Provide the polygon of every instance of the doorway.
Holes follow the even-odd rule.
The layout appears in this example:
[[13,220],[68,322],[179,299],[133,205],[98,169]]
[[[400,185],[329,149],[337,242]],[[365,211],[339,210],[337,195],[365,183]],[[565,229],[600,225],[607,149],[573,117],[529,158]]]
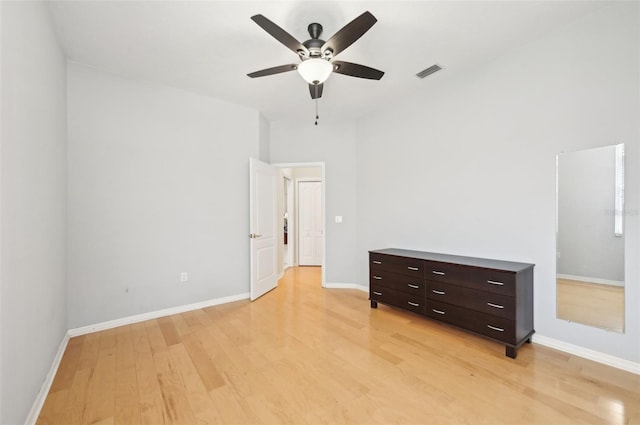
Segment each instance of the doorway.
[[[280,220],[279,227],[282,231],[282,235],[278,240],[278,270],[280,278],[284,275],[287,268],[299,266],[319,266],[323,288],[325,284],[326,245],[325,240],[325,166],[324,162],[314,162],[312,163],[278,163],[272,165],[277,168],[279,190],[278,199],[278,216]],[[301,183],[303,188],[303,194],[312,198],[316,205],[315,216],[311,218],[307,217],[308,208],[300,212],[299,204]],[[300,226],[308,224],[313,222],[315,230],[314,238],[301,240],[302,236]],[[315,182],[315,186],[309,194],[304,184]],[[315,258],[309,258],[309,253],[313,253]],[[301,244],[307,244],[307,248],[303,249]],[[315,249],[307,249],[311,246]],[[305,257],[301,257],[303,253]]]

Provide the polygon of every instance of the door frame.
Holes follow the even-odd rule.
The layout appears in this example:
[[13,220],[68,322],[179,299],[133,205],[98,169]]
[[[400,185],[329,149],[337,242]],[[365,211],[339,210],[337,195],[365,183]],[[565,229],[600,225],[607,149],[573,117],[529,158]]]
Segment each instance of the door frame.
[[[320,167],[321,171],[321,192],[322,202],[321,209],[323,217],[324,235],[325,240],[323,246],[322,253],[321,276],[321,285],[324,289],[326,286],[326,266],[327,226],[326,203],[326,175],[325,164],[324,160],[319,162],[306,162],[284,163],[273,163],[271,165],[277,168],[292,168],[315,167]],[[294,183],[295,190],[297,190],[297,183]],[[297,263],[297,255],[296,257],[296,265]]]
[[297,249],[297,240],[296,242],[297,235],[295,228],[297,225],[297,219],[295,216],[295,185],[294,180],[285,176],[283,180],[287,188],[287,193],[284,199],[284,204],[286,205],[286,209],[288,213],[288,240],[287,267],[284,267],[284,261],[283,264],[283,274],[287,268],[296,266],[295,259],[295,249]]

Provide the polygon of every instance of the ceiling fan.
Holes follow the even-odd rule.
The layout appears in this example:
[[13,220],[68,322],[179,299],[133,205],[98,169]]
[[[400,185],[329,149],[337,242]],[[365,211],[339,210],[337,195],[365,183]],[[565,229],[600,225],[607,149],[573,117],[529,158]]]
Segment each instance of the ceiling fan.
[[366,11],[346,25],[326,41],[320,39],[323,28],[319,23],[311,23],[308,27],[310,39],[301,43],[279,26],[260,14],[251,17],[252,20],[281,43],[298,55],[302,62],[298,64],[281,65],[247,74],[251,78],[261,77],[290,71],[297,70],[309,85],[309,89],[312,99],[317,99],[322,96],[323,84],[333,72],[353,77],[376,80],[380,80],[385,72],[366,66],[332,59],[356,41],[378,21],[370,12]]

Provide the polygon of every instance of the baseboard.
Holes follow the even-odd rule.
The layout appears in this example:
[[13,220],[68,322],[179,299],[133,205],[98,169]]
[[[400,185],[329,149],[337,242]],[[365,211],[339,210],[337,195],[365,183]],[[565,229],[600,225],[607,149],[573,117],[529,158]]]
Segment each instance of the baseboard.
[[572,280],[577,281],[597,284],[614,286],[623,287],[624,285],[624,281],[619,281],[604,279],[588,277],[572,275],[562,274],[557,274],[557,278]]
[[369,288],[370,287],[352,283],[330,283],[326,282],[324,286],[325,288],[336,289],[354,289],[359,290],[365,292],[369,292]]
[[72,337],[109,329],[121,326],[171,315],[208,307],[232,302],[241,300],[250,299],[250,293],[243,293],[236,295],[214,299],[196,303],[169,308],[150,312],[104,322],[77,328],[71,329],[68,332],[69,336]]
[[25,422],[25,425],[35,425],[50,389],[65,351],[70,338],[68,331],[64,336],[60,344],[49,371],[47,374],[39,392],[34,402]]
[[535,343],[559,350],[571,354],[591,360],[629,372],[640,375],[640,363],[631,361],[596,351],[568,343],[538,334],[534,334],[532,341]]

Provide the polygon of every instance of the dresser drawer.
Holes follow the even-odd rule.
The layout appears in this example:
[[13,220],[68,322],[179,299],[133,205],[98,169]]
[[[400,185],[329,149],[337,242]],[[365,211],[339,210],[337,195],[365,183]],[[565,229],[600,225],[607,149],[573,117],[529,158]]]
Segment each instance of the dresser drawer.
[[465,308],[431,300],[427,300],[426,315],[432,318],[449,323],[456,326],[502,341],[509,344],[515,344],[515,321],[483,313]]
[[425,284],[424,279],[392,272],[384,270],[370,271],[370,273],[370,283],[375,284],[419,296],[424,297],[425,295]]
[[446,263],[429,261],[425,261],[425,275],[428,280],[453,283],[470,288],[493,293],[511,296],[516,296],[515,283],[516,277],[515,273],[498,270],[489,269]]
[[467,282],[471,288],[472,287],[493,293],[511,296],[515,296],[516,292],[516,274],[511,272],[497,270],[468,267],[467,270]]
[[371,273],[378,272],[383,270],[415,277],[423,279],[424,275],[424,264],[423,260],[410,258],[387,255],[371,253],[370,256],[370,269]]
[[425,300],[424,296],[417,296],[372,283],[370,286],[370,299],[373,301],[398,307],[420,314],[424,314],[425,310]]
[[513,320],[515,317],[515,298],[508,296],[478,290],[443,282],[426,281],[426,297],[432,300],[462,307],[500,317]]

